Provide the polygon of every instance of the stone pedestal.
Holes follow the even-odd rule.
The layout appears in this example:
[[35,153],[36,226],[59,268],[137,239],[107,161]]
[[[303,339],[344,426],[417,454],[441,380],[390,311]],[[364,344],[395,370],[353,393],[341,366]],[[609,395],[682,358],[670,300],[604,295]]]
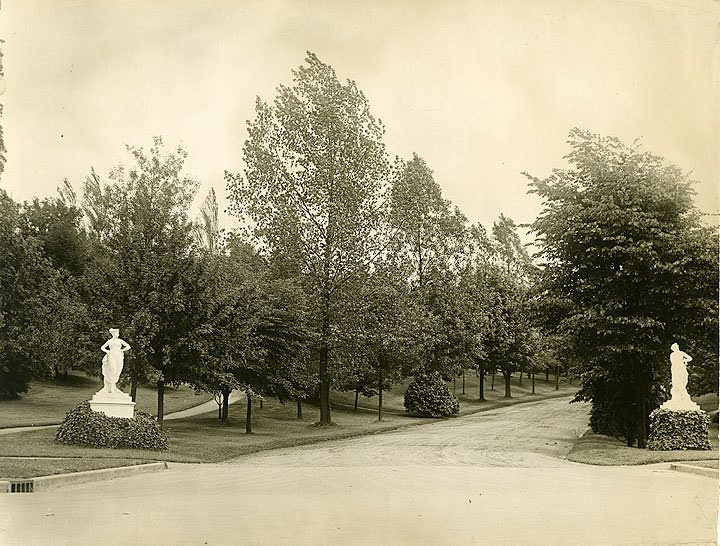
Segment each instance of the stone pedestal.
[[661,409],[672,411],[702,411],[699,405],[690,399],[689,395],[685,391],[684,396],[673,396],[672,398],[661,405]]
[[709,441],[709,417],[704,411],[686,410],[670,410],[663,407],[655,410],[650,415],[650,426],[651,430],[647,445],[648,449],[660,451],[677,450],[707,450],[711,449]]
[[129,395],[120,391],[109,393],[101,391],[95,393],[90,401],[90,406],[93,411],[103,413],[109,417],[134,418],[134,412],[135,404]]

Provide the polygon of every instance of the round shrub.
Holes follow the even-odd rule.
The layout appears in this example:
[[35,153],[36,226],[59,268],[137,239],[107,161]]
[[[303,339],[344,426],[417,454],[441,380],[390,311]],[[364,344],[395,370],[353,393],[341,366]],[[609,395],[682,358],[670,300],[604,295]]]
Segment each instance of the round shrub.
[[168,437],[151,415],[138,411],[133,419],[125,418],[109,417],[103,413],[93,411],[87,400],[68,412],[63,422],[59,427],[56,433],[56,440],[62,443],[93,447],[128,448],[156,450],[168,450]]
[[444,417],[452,415],[459,411],[459,401],[450,391],[439,373],[435,373],[417,376],[409,385],[404,396],[404,404],[406,411],[412,414],[424,417]]
[[707,450],[711,449],[708,436],[710,417],[702,411],[675,411],[657,408],[650,415],[650,433],[647,446],[650,450],[664,451],[669,450]]

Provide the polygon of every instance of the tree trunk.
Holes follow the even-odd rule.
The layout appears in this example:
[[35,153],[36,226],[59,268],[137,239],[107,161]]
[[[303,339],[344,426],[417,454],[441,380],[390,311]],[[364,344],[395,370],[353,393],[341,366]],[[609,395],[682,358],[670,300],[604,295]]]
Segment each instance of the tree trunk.
[[549,369],[546,369],[545,372],[545,381],[546,383],[549,382]]
[[251,435],[252,431],[252,399],[250,394],[247,394],[246,423],[246,433]]
[[320,398],[320,425],[327,425],[331,424],[330,392],[330,379],[328,367],[328,360],[329,346],[328,342],[330,335],[330,294],[326,291],[323,297],[324,301],[322,330],[320,343],[319,360]]
[[478,400],[483,401],[485,400],[484,395],[484,381],[485,373],[483,370],[479,375],[479,396]]
[[560,370],[560,366],[556,366],[555,373],[555,390],[559,390],[559,380]]
[[465,371],[463,368],[462,375],[462,394],[466,394],[465,391]]
[[642,385],[640,388],[640,398],[641,398],[639,406],[640,413],[638,421],[638,434],[637,438],[638,444],[638,448],[642,449],[646,448],[647,435],[646,420],[647,416],[646,413],[646,401],[644,395]]
[[453,380],[453,394],[456,394],[456,378],[454,375]]
[[379,372],[379,392],[378,397],[379,395],[378,402],[378,421],[383,421],[382,413],[383,391],[384,383],[383,370],[381,365]]
[[263,405],[264,399],[262,398],[261,397],[259,402],[260,406],[260,409],[263,409]]
[[491,391],[495,391],[494,387],[496,371],[494,368],[492,372],[491,383]]
[[300,398],[299,397],[296,399],[297,405],[297,419],[301,419],[303,418],[302,407],[302,403]]
[[157,421],[162,429],[164,418],[164,393],[165,383],[162,379],[157,381]]
[[229,411],[229,401],[230,389],[226,388],[222,390],[223,399],[222,400],[222,408],[221,419],[227,422]]
[[358,405],[359,391],[358,389],[355,390],[354,407],[354,411],[357,412]]
[[532,394],[535,394],[535,374],[533,373],[531,374],[532,388]]
[[131,389],[130,394],[132,402],[136,402],[137,390],[137,381],[133,380],[131,384]]
[[519,376],[519,386],[523,385],[522,384],[522,381],[523,373],[524,372],[520,371]]
[[504,397],[507,398],[511,398],[511,389],[510,382],[512,373],[511,372],[509,373],[503,372],[504,381],[505,385],[505,392]]

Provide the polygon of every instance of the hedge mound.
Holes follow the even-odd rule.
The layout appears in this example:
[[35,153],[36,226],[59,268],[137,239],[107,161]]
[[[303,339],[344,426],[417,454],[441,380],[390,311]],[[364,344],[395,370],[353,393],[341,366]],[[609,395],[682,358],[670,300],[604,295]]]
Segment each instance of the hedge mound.
[[404,406],[409,413],[424,417],[448,417],[460,411],[459,400],[450,391],[440,374],[436,373],[417,376],[409,385],[404,396]]
[[103,413],[92,411],[88,400],[77,406],[67,414],[63,422],[59,427],[56,434],[56,440],[62,443],[93,447],[126,448],[156,450],[168,450],[168,436],[150,414],[138,411],[133,419],[125,418],[109,417]]
[[657,408],[650,415],[650,427],[651,431],[648,440],[647,449],[660,451],[679,450],[711,450],[708,436],[710,417],[702,411],[675,411]]

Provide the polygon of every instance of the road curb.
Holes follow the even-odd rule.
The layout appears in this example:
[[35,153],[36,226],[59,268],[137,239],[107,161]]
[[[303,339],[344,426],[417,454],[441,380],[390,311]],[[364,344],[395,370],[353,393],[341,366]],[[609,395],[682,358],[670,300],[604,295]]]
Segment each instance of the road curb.
[[718,468],[703,467],[695,466],[690,464],[670,463],[670,469],[673,470],[688,473],[699,475],[716,479],[718,479],[720,473]]
[[93,470],[31,478],[19,480],[5,481],[0,481],[0,493],[7,493],[11,492],[11,484],[16,482],[31,483],[32,485],[31,491],[34,492],[49,490],[68,485],[85,483],[106,480],[167,469],[169,465],[165,462],[157,462],[144,464]]

